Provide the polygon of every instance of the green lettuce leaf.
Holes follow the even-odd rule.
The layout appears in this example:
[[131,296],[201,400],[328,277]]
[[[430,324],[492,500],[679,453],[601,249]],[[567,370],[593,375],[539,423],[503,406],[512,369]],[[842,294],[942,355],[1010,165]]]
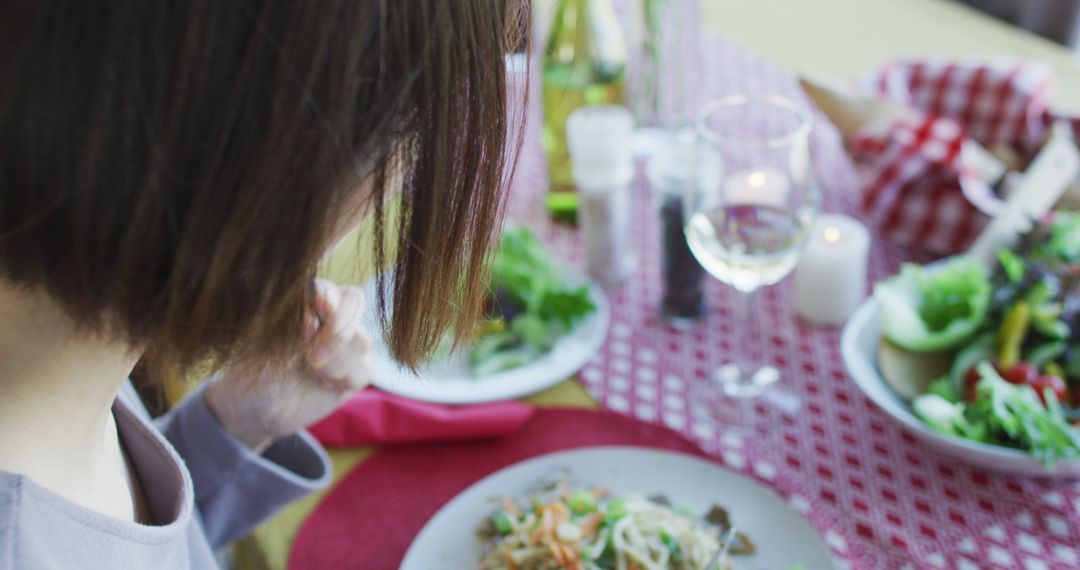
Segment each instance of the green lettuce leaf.
[[469,353],[469,362],[475,375],[483,376],[527,364],[548,350],[580,320],[597,309],[586,286],[574,287],[565,285],[562,273],[543,244],[527,229],[520,227],[507,227],[501,236],[500,245],[492,265],[492,290],[505,294],[522,310],[513,316],[505,329],[481,336],[473,345]]
[[905,264],[900,274],[878,285],[874,294],[883,302],[882,321],[883,334],[894,343],[911,351],[922,352],[938,351],[956,347],[972,337],[985,320],[992,289],[986,270],[973,259],[960,257],[951,262],[941,270],[932,273],[925,271],[921,265]]
[[965,416],[970,423],[984,425],[989,440],[1000,445],[1006,445],[1026,450],[1048,468],[1052,468],[1058,460],[1066,458],[1080,458],[1080,431],[1069,424],[1057,399],[1048,390],[1047,405],[1043,405],[1034,389],[1027,385],[1015,385],[1004,380],[989,363],[981,363],[978,368],[981,378],[977,387],[977,396],[974,403],[966,407]]
[[1048,238],[1036,247],[1034,254],[1039,257],[1046,258],[1059,258],[1069,262],[1080,261],[1080,214],[1063,211],[1055,211]]
[[526,228],[512,227],[504,230],[498,252],[493,263],[493,286],[504,289],[527,311],[545,320],[555,320],[568,328],[577,320],[591,313],[596,308],[590,299],[587,287],[565,287],[562,276],[544,245]]
[[1007,249],[1002,249],[998,251],[997,258],[1005,273],[1009,281],[1015,284],[1021,282],[1026,270],[1026,265],[1023,259],[1011,250]]
[[928,394],[934,394],[942,398],[951,403],[958,403],[960,400],[960,393],[957,391],[949,377],[944,377],[932,382],[928,389]]

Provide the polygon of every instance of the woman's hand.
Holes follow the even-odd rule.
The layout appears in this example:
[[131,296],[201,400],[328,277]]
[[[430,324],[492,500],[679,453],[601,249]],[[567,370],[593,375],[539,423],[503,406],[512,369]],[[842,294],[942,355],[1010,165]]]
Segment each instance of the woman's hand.
[[205,391],[206,402],[222,426],[259,454],[275,440],[317,421],[335,409],[357,390],[367,385],[371,378],[371,343],[362,325],[365,305],[363,293],[355,287],[339,286],[327,281],[316,280],[316,315],[310,315],[308,344],[304,359],[284,369],[270,370],[264,363],[250,362],[236,364],[220,378],[213,381]]

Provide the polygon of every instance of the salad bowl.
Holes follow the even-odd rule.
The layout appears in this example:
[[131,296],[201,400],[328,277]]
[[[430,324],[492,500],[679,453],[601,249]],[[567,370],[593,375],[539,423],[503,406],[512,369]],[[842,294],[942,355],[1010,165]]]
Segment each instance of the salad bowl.
[[960,255],[925,266],[906,263],[898,274],[876,285],[873,297],[864,303],[846,325],[841,338],[841,354],[851,375],[864,394],[914,436],[959,460],[995,471],[1034,476],[1080,477],[1080,213],[1057,211],[1038,220],[1030,229],[992,250]]
[[894,391],[884,378],[879,367],[879,346],[882,340],[881,322],[882,300],[872,296],[860,306],[844,328],[841,339],[841,354],[849,373],[859,388],[874,404],[915,437],[941,452],[966,463],[994,471],[1019,475],[1051,477],[1080,477],[1080,459],[1061,459],[1051,469],[1024,451],[971,440],[941,433],[931,428],[915,414],[910,404]]

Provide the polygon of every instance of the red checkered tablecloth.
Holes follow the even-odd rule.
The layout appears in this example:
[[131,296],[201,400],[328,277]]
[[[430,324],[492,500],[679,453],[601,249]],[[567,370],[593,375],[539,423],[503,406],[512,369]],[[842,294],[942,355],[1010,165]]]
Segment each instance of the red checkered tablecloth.
[[[695,329],[682,332],[666,326],[657,317],[661,292],[659,219],[643,181],[636,196],[633,245],[639,259],[638,273],[621,288],[610,293],[613,317],[609,337],[598,356],[579,374],[587,389],[607,408],[679,430],[698,441],[729,468],[769,484],[818,528],[842,566],[861,569],[985,568],[1080,569],[1080,483],[1010,477],[970,468],[915,441],[863,396],[846,373],[839,352],[839,330],[809,327],[796,319],[789,280],[760,294],[757,315],[766,338],[749,346],[750,357],[772,361],[782,372],[783,386],[803,398],[804,410],[771,440],[744,439],[719,433],[692,418],[685,401],[689,384],[701,381],[737,349],[741,324],[732,320],[734,295],[719,283],[708,283],[709,316]],[[535,131],[527,140],[512,196],[511,216],[542,235],[558,255],[581,265],[584,256],[577,231],[548,221],[542,203],[546,183],[543,157]],[[793,79],[722,40],[709,37],[703,87],[712,96],[742,92],[783,94],[806,102]],[[825,191],[824,210],[859,215],[860,181],[834,129],[820,117],[813,138],[814,161]],[[911,252],[890,243],[876,229],[870,262],[871,282],[892,275]]]

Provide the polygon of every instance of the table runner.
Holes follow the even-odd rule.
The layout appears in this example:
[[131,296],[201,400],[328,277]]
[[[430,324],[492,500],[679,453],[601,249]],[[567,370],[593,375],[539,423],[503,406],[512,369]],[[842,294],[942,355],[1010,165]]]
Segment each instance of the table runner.
[[701,455],[700,447],[670,429],[649,424],[611,412],[572,408],[540,408],[534,418],[521,431],[502,439],[464,443],[405,446],[384,449],[349,473],[333,490],[307,520],[297,536],[290,558],[290,570],[346,569],[379,570],[397,568],[412,540],[427,521],[448,501],[479,479],[502,468],[532,457],[556,451],[590,446],[613,445],[645,446]]
[[[589,392],[606,408],[675,429],[694,439],[731,469],[753,477],[775,489],[818,528],[842,564],[852,568],[1002,568],[1063,569],[1080,567],[1080,483],[1011,477],[968,467],[916,441],[865,398],[846,373],[839,352],[839,330],[812,327],[796,319],[789,279],[762,292],[756,312],[766,338],[748,356],[773,362],[782,374],[782,387],[798,394],[804,402],[803,412],[770,441],[748,440],[719,432],[692,417],[685,402],[689,384],[702,379],[731,355],[740,326],[732,320],[734,294],[712,280],[706,287],[710,308],[707,318],[690,332],[665,326],[657,317],[661,292],[659,219],[639,175],[633,241],[640,267],[628,283],[610,293],[613,317],[609,337],[598,356],[579,374]],[[577,231],[550,221],[544,212],[545,166],[535,130],[540,120],[535,108],[509,205],[512,218],[538,232],[559,256],[582,266],[583,252]],[[720,38],[707,38],[703,88],[712,96],[740,93],[787,95],[809,105],[792,78]],[[814,162],[824,191],[824,210],[858,216],[859,180],[836,131],[818,114],[813,139]],[[902,260],[927,261],[927,256],[889,244],[875,231],[869,266],[871,283],[895,273]]]

